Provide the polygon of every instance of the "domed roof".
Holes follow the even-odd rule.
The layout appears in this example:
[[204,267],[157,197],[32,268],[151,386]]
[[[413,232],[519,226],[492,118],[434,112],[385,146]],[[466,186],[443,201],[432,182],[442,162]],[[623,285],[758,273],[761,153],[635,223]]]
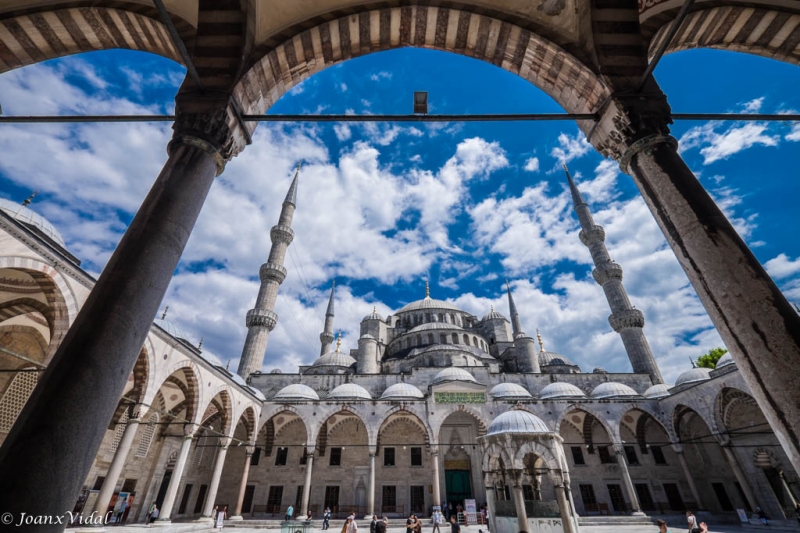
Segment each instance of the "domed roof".
[[718,369],[735,363],[729,351],[722,356],[717,362],[715,368]]
[[429,330],[462,330],[463,328],[454,324],[450,324],[445,322],[429,322],[417,326],[411,329],[408,333],[419,332]]
[[506,320],[506,318],[495,310],[493,306],[491,306],[490,311],[490,312],[485,315],[481,320],[484,321],[488,320],[497,319]]
[[608,374],[608,371],[602,367],[597,367],[593,369],[592,373],[597,374]]
[[415,386],[405,383],[399,383],[392,385],[385,390],[381,396],[381,399],[419,399],[424,398],[424,394]]
[[594,388],[591,394],[591,398],[598,399],[623,397],[640,396],[634,389],[624,384],[615,382],[607,382],[601,384]]
[[312,365],[314,367],[328,366],[335,367],[341,367],[348,368],[357,362],[355,359],[349,355],[337,350],[338,351],[331,352],[319,357]]
[[523,410],[514,409],[506,412],[496,417],[488,426],[487,435],[494,435],[508,433],[551,433],[551,431],[543,421],[535,415]]
[[666,384],[655,384],[646,390],[643,395],[646,398],[651,399],[662,398],[670,395],[669,390],[670,386]]
[[243,387],[247,388],[248,386],[246,382],[240,375],[236,374],[231,374],[231,379],[236,383]]
[[560,354],[554,352],[540,351],[539,354],[539,362],[540,366],[556,365],[571,366],[576,366],[573,362],[566,357]]
[[207,350],[200,350],[200,357],[215,366],[224,368],[222,361],[215,355]]
[[186,333],[171,322],[165,319],[161,318],[154,319],[154,323],[174,338],[179,339],[188,340]]
[[328,395],[326,399],[345,400],[370,400],[373,398],[368,391],[362,386],[352,383],[345,383],[334,388]]
[[377,313],[376,307],[373,307],[373,309],[371,313],[363,318],[362,321],[373,320],[378,320],[382,321],[384,320],[382,316],[381,315]]
[[451,381],[463,381],[477,383],[477,382],[473,375],[469,372],[460,368],[454,367],[448,367],[438,373],[434,378],[432,383],[435,384]]
[[676,380],[675,386],[679,385],[696,382],[702,381],[710,379],[709,369],[698,367],[686,371],[679,375],[679,376]]
[[317,392],[307,385],[301,384],[293,384],[283,388],[274,396],[274,400],[289,400],[293,401],[316,400],[320,400]]
[[395,313],[398,314],[414,311],[440,309],[464,312],[453,304],[443,301],[427,297],[422,300],[415,301],[408,304]]
[[253,387],[249,386],[247,388],[253,393],[256,398],[262,401],[266,401],[266,398],[264,394],[259,390]]
[[576,386],[568,383],[560,382],[556,382],[548,385],[541,390],[539,394],[539,399],[579,398],[584,398],[585,394]]
[[282,373],[281,369],[277,368],[274,368],[268,373],[273,374],[282,374]]
[[13,202],[7,199],[0,198],[0,209],[19,222],[28,226],[33,226],[60,246],[66,248],[64,241],[61,235],[51,223],[46,219],[32,210],[19,203]]
[[532,396],[528,390],[518,384],[510,383],[502,383],[493,387],[490,392],[491,396],[496,399],[509,399],[528,398],[532,398]]

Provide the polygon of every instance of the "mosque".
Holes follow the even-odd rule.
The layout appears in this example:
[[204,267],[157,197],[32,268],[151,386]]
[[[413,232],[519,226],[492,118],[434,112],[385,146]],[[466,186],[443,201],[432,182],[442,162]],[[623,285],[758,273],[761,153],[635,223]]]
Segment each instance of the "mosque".
[[[480,318],[429,294],[384,317],[374,310],[361,320],[357,349],[345,351],[334,334],[336,292],[332,287],[316,361],[292,374],[262,370],[269,336],[279,319],[273,310],[280,285],[287,275],[283,262],[294,235],[291,225],[298,199],[298,168],[271,236],[273,246],[260,270],[261,287],[245,320],[248,329],[237,374],[166,319],[167,312],[155,319],[80,495],[75,494],[75,512],[115,510],[114,519],[143,523],[154,503],[161,511],[157,524],[208,519],[214,507],[227,507],[231,521],[282,518],[289,505],[318,517],[327,506],[335,515],[429,516],[435,507],[486,506],[496,531],[547,530],[542,521],[559,521],[563,531],[577,531],[585,517],[608,515],[638,517],[701,510],[733,523],[760,507],[775,521],[792,524],[800,480],[729,354],[720,359],[715,369],[689,368],[672,384],[665,384],[644,333],[644,315],[631,304],[623,285],[623,271],[606,250],[604,229],[594,223],[588,206],[567,172],[583,242],[596,265],[592,275],[607,297],[611,311],[608,323],[620,336],[631,362],[632,373],[582,369],[567,356],[547,351],[542,336],[524,333],[509,285],[507,316],[492,307]],[[4,439],[96,282],[67,249],[57,229],[27,205],[0,199],[0,362],[0,443]]]

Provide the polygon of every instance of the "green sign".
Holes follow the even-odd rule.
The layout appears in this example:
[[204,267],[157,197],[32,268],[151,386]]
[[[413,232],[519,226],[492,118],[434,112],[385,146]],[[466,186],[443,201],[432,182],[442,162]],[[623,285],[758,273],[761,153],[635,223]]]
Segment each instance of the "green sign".
[[463,404],[486,403],[486,396],[484,392],[434,392],[434,399],[436,403],[453,404]]

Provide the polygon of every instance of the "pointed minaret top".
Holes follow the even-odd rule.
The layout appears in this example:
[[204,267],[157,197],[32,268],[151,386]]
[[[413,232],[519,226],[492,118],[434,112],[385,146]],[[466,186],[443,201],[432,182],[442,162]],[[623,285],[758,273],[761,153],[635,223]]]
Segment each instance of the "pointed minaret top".
[[537,330],[537,338],[540,348],[540,352],[545,352],[545,350],[543,344],[543,340],[541,335],[538,329]]
[[571,176],[566,163],[564,162],[563,167],[567,177],[575,209],[580,205],[585,203],[580,192],[576,186]]
[[426,279],[425,286],[425,297],[426,299],[430,299],[430,292],[429,287],[429,283]]
[[335,284],[335,279],[332,284],[328,305],[326,313],[326,317],[331,316],[329,317],[334,317],[334,306]]
[[297,194],[297,189],[299,173],[301,166],[299,162],[296,168],[296,172],[293,180],[285,198],[284,203],[290,203],[296,206]]
[[201,351],[202,351],[202,347],[204,339],[204,337],[201,337],[201,338],[198,345],[198,350]]
[[25,199],[22,203],[23,206],[27,206],[31,204],[32,200],[38,195],[39,191],[37,190],[38,191],[33,191],[33,192],[29,197]]
[[511,316],[517,316],[518,314],[513,298],[511,293],[510,286],[508,279],[506,279],[507,290],[509,305],[509,312]]
[[161,319],[161,320],[165,320],[167,313],[169,309],[169,306],[166,306],[162,314]]

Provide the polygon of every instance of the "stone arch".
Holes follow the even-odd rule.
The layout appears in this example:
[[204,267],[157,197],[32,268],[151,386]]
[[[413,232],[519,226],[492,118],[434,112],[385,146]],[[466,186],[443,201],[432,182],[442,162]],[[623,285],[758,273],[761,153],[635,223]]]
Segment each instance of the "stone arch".
[[239,422],[243,423],[246,429],[247,439],[248,444],[253,444],[256,436],[257,419],[255,407],[252,405],[247,405],[237,419],[237,425]]
[[[165,377],[154,391],[153,395],[160,390],[166,382],[172,383],[180,388],[184,396],[184,401],[178,404],[171,410],[176,413],[186,408],[186,414],[185,419],[196,424],[200,423],[199,418],[203,413],[199,411],[200,397],[200,390],[199,378],[194,363],[188,360],[184,360],[177,363],[169,370]],[[179,380],[181,376],[184,381]]]
[[686,414],[692,413],[698,417],[707,427],[714,438],[719,441],[722,437],[722,433],[717,425],[716,421],[713,416],[706,416],[699,410],[693,407],[688,406],[684,404],[676,404],[672,412],[671,422],[673,427],[674,434],[680,441],[681,437],[680,431],[682,422]]
[[519,446],[515,451],[511,465],[506,466],[517,469],[525,469],[524,459],[527,454],[532,454],[541,458],[547,466],[548,470],[552,471],[556,470],[560,472],[562,469],[560,462],[551,449],[538,442],[530,441],[526,441]]
[[363,11],[313,25],[314,21],[297,23],[296,35],[287,35],[285,40],[254,63],[236,86],[235,93],[247,114],[262,114],[292,87],[321,70],[351,58],[375,52],[411,46],[451,52],[486,61],[522,77],[550,95],[569,113],[593,113],[609,93],[601,80],[575,57],[553,42],[517,25],[484,15],[447,7],[413,5],[401,7]]
[[[649,444],[647,441],[647,429],[649,424],[654,423],[662,430],[670,442],[678,441],[671,432],[669,428],[669,424],[665,424],[661,417],[649,410],[637,406],[630,409],[623,414],[620,420],[620,435],[622,435],[621,427],[624,425],[631,431],[642,455],[649,455]],[[634,420],[630,413],[635,412],[639,413],[638,417]],[[631,417],[631,421],[626,420],[627,417]],[[660,444],[666,445],[669,443],[661,443]]]
[[[180,58],[164,25],[155,18],[123,8],[98,7],[74,7],[62,9],[51,9],[28,13],[0,20],[0,40],[5,52],[0,58],[0,73],[51,59],[84,52],[112,49],[126,49],[150,52],[180,62]],[[176,16],[172,16],[180,31],[185,34],[192,25]]]
[[[760,413],[761,411],[752,395],[745,391],[735,387],[725,387],[720,390],[715,399],[714,404],[714,418],[719,428],[727,433],[732,433],[746,428],[737,427],[732,423],[731,419],[734,408],[739,405],[745,404],[755,409]],[[764,424],[768,423],[764,417]]]
[[438,444],[439,437],[442,427],[450,416],[456,413],[463,413],[469,416],[475,420],[477,429],[477,437],[482,437],[486,435],[487,431],[487,424],[479,413],[474,409],[466,405],[457,405],[448,409],[443,413],[443,417],[439,423],[435,425],[433,434],[435,440]]
[[482,470],[485,472],[496,472],[500,470],[504,467],[510,467],[513,463],[513,458],[508,453],[505,448],[496,443],[492,443],[484,451],[482,459]]
[[306,433],[306,443],[311,443],[315,442],[310,425],[305,422],[307,414],[301,412],[293,406],[277,405],[279,406],[269,406],[272,408],[262,411],[259,421],[260,426],[254,437],[256,444],[260,435],[264,432],[265,456],[271,456],[277,434],[282,428],[278,426],[278,430],[276,433],[275,419],[283,414],[295,417],[303,423]]
[[380,448],[380,437],[383,431],[391,425],[397,419],[409,420],[422,433],[424,441],[429,444],[434,444],[435,442],[430,436],[434,434],[428,424],[414,412],[401,407],[396,407],[388,412],[386,416],[380,422],[376,435],[377,448]]
[[[112,425],[118,422],[126,410],[133,405],[143,403],[147,392],[147,387],[149,379],[149,371],[150,363],[147,352],[145,347],[142,347],[129,380],[133,380],[130,390],[126,385],[126,390],[123,394],[112,418]],[[145,406],[142,410],[137,410],[138,414],[142,415],[149,409]],[[130,412],[129,415],[133,415],[137,413]]]
[[[588,446],[593,446],[590,428],[591,424],[596,421],[605,431],[611,441],[619,441],[619,435],[616,427],[609,425],[607,421],[598,413],[594,412],[584,404],[571,404],[559,415],[556,421],[554,432],[559,434],[562,423],[566,421],[576,428],[585,439],[588,433],[589,439],[584,443]],[[584,417],[580,423],[565,420],[568,415],[577,411],[584,413]],[[587,421],[590,416],[592,418]]]
[[[369,414],[365,409],[361,408],[357,405],[348,404],[335,406],[325,409],[318,413],[320,420],[313,428],[313,432],[318,440],[321,433],[331,417],[340,414],[345,414],[359,418],[366,428],[368,436],[368,441],[370,445],[374,445],[377,441],[378,431],[371,425],[366,422],[369,418]],[[327,425],[327,432],[332,431],[333,426]]]
[[[723,5],[693,12],[687,16],[667,49],[667,53],[696,48],[709,48],[747,53],[800,65],[800,25],[796,17],[789,12],[776,9]],[[671,19],[658,30],[650,41],[648,54],[652,57],[665,38],[672,23]]]
[[[204,425],[212,418],[219,418],[223,424],[220,432],[227,436],[231,436],[232,432],[235,428],[233,424],[233,409],[231,388],[227,385],[221,385],[214,392],[203,411],[203,418],[200,422]],[[216,412],[206,417],[206,412],[213,404]]]

